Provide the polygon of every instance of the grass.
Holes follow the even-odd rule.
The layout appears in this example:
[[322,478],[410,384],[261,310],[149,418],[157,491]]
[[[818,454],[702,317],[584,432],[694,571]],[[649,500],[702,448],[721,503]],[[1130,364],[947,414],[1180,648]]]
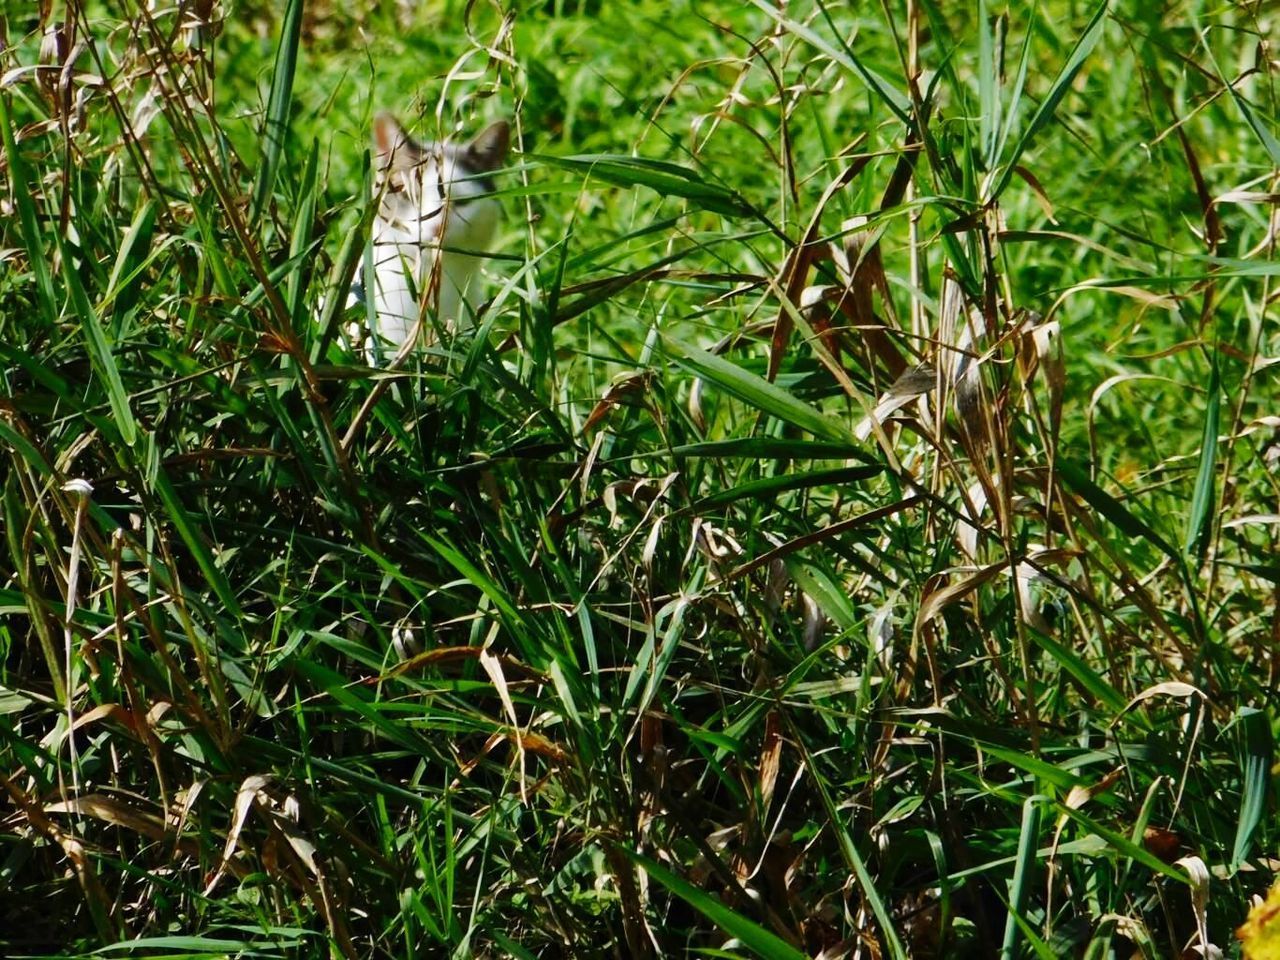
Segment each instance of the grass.
[[[146,6],[54,3],[0,14],[0,451],[4,541],[0,573],[0,948],[7,956],[360,957],[568,956],[1161,957],[1214,947],[1236,956],[1233,931],[1275,876],[1276,592],[1275,254],[1280,153],[1271,12],[1256,3],[957,4],[695,3],[331,4]],[[396,373],[371,371],[345,341],[344,303],[369,223],[368,124],[377,108],[394,107],[427,137],[511,117],[518,149],[498,181],[505,222],[478,331],[435,339]]]

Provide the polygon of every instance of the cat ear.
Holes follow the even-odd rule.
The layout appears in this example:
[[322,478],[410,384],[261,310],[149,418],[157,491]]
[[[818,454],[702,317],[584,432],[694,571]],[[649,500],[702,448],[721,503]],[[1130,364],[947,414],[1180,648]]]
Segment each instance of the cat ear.
[[491,171],[497,169],[504,163],[509,146],[509,124],[505,121],[497,121],[481,132],[465,149],[468,165],[478,171]]
[[400,170],[412,166],[416,159],[417,147],[394,116],[387,112],[380,112],[374,117],[373,130],[373,141],[376,168],[381,171]]

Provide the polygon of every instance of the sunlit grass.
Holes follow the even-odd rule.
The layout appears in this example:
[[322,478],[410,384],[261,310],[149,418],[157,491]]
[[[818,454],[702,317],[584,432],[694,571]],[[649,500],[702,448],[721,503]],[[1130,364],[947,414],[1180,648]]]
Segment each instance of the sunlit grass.
[[[0,914],[5,955],[350,956],[1166,956],[1221,947],[1274,876],[1276,442],[1273,315],[1280,137],[1267,23],[1255,6],[881,6],[564,2],[514,6],[311,4],[272,9],[96,7],[1,15],[0,440],[4,549],[0,570]],[[428,138],[511,118],[517,151],[497,182],[506,215],[477,332],[435,339],[393,374],[368,369],[346,341],[343,310],[369,223],[368,123],[390,107]]]

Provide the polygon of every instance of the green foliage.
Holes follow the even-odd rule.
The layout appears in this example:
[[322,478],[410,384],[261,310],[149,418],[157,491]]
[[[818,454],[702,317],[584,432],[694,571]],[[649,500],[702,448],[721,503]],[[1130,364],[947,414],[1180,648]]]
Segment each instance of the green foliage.
[[[636,2],[155,4],[49,4],[0,15],[0,953],[16,956],[360,957],[517,956],[1172,956],[1230,938],[1273,877],[1275,844],[1276,367],[1277,103],[1270,23],[1257,4],[889,4]],[[499,116],[513,120],[514,156],[496,180],[506,219],[475,330],[433,332],[400,369],[370,369],[346,335],[367,308],[343,310],[372,220],[368,130],[376,108],[394,108],[426,137],[466,133]]]

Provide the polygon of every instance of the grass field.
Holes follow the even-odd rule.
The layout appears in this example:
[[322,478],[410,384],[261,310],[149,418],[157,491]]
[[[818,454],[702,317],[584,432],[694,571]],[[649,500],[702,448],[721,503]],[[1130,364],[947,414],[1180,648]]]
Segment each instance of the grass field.
[[[402,3],[19,3],[0,9],[0,948],[9,957],[1114,957],[1241,956],[1234,931],[1276,875],[1280,328],[1276,324],[1280,174],[1277,8],[1254,2],[835,3],[540,0]],[[345,301],[372,219],[369,124],[388,107],[426,139],[511,119],[514,152],[497,181],[505,217],[477,330],[435,335],[398,370],[371,370],[346,340]]]

